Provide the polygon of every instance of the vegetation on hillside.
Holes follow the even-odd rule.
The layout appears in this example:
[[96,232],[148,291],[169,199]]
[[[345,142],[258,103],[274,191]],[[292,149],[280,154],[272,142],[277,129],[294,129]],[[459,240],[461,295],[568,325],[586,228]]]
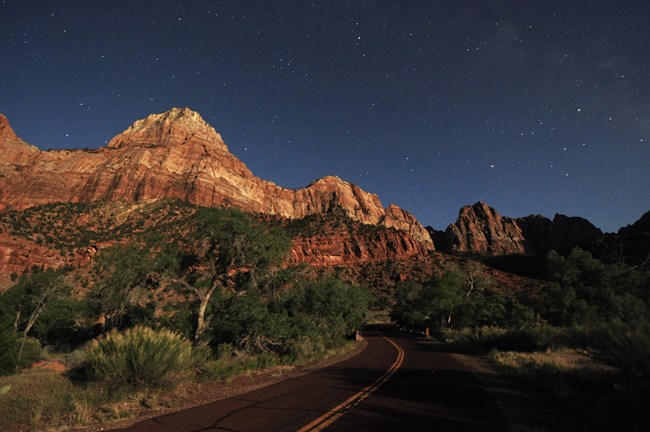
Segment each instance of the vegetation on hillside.
[[[370,293],[364,288],[347,284],[336,278],[314,278],[306,267],[286,268],[282,266],[290,245],[290,238],[280,226],[271,226],[239,210],[204,208],[174,202],[161,202],[133,208],[117,205],[52,205],[26,215],[35,228],[16,222],[11,212],[3,215],[0,224],[10,224],[14,234],[45,242],[65,250],[87,241],[109,241],[113,246],[103,247],[87,269],[34,270],[15,277],[15,283],[0,296],[0,374],[9,375],[54,352],[64,354],[75,368],[75,379],[61,387],[69,399],[56,408],[59,418],[46,421],[72,423],[80,401],[92,407],[92,399],[107,402],[102,390],[111,387],[114,394],[126,394],[119,388],[151,388],[173,385],[178,378],[207,380],[223,378],[242,369],[316,359],[341,346],[362,324],[370,302]],[[73,218],[72,214],[92,219],[95,228],[77,232],[74,223],[58,240],[50,242],[43,233],[62,229],[61,217]],[[15,419],[16,412],[0,420],[0,427]],[[2,388],[10,395],[16,391],[12,383]],[[11,396],[0,395],[2,401],[11,400]],[[55,415],[43,412],[39,417]]]
[[396,291],[393,319],[406,326],[421,328],[428,327],[436,330],[488,326],[519,328],[542,323],[558,326],[585,325],[613,322],[629,323],[647,319],[650,312],[650,273],[644,269],[604,263],[579,248],[574,248],[566,258],[553,251],[546,256],[546,289],[541,292],[504,293],[480,266],[471,261],[464,265],[448,269],[442,276],[436,277],[422,284],[409,281],[399,284]]
[[[391,317],[402,326],[422,331],[463,348],[486,352],[506,370],[539,380],[540,385],[566,400],[588,388],[605,392],[604,401],[650,401],[650,273],[646,267],[603,263],[579,248],[563,255],[552,251],[535,271],[545,282],[505,290],[503,281],[478,261],[447,255],[433,266],[432,260],[368,263],[355,269],[335,268],[326,270],[284,266],[292,237],[326,235],[334,230],[346,230],[352,235],[373,235],[376,228],[354,223],[343,215],[313,216],[293,222],[243,213],[237,210],[202,208],[178,201],[164,200],[145,204],[120,203],[52,204],[19,212],[0,213],[0,231],[60,252],[63,256],[75,254],[91,245],[100,245],[87,268],[50,270],[36,268],[12,277],[13,285],[0,295],[0,374],[9,376],[0,387],[0,428],[25,414],[2,406],[5,400],[29,404],[32,418],[42,422],[51,406],[60,418],[48,418],[46,422],[83,424],[91,421],[88,407],[124,397],[124,388],[153,389],[173,385],[177,379],[217,380],[246,369],[316,359],[337,348],[362,324],[369,308],[391,309]],[[57,403],[43,400],[26,402],[15,392],[28,387],[24,377],[14,373],[55,352],[76,368],[75,382],[63,377],[41,377],[61,392]],[[558,356],[591,361],[595,366],[586,373],[577,366],[563,367]],[[351,282],[360,279],[377,288],[372,292]]]

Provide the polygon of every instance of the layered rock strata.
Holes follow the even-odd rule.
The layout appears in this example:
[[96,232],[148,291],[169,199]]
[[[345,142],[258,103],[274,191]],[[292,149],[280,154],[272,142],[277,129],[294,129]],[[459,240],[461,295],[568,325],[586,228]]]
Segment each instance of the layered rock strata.
[[333,176],[321,178],[302,189],[287,189],[254,176],[244,163],[230,153],[220,135],[195,112],[189,109],[174,108],[164,113],[151,115],[136,122],[126,130],[112,139],[107,146],[96,150],[71,150],[41,151],[18,138],[4,116],[0,116],[0,210],[21,209],[52,202],[87,202],[101,200],[121,200],[137,202],[168,198],[175,198],[205,206],[236,207],[245,211],[275,215],[292,219],[299,219],[311,215],[339,211],[349,218],[361,223],[393,228],[409,234],[426,250],[434,250],[433,242],[426,229],[408,212],[396,206],[383,207],[377,195],[366,192],[359,187]]

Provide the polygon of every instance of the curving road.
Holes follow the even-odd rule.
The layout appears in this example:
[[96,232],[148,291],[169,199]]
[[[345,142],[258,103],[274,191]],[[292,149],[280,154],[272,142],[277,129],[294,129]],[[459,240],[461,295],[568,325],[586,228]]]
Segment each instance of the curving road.
[[364,334],[369,344],[363,352],[354,357],[324,369],[245,394],[171,414],[143,421],[123,431],[141,432],[256,431],[298,431],[302,432],[333,431],[477,431],[503,431],[509,428],[497,405],[475,376],[449,354],[384,328],[376,328]]

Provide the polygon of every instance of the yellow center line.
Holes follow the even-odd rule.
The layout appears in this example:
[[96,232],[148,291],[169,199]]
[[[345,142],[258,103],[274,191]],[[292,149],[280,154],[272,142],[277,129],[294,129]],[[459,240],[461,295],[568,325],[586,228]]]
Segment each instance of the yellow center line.
[[400,367],[404,359],[404,350],[387,337],[382,336],[395,347],[398,353],[397,359],[385,373],[375,381],[340,404],[333,408],[317,419],[297,431],[298,432],[316,432],[321,431],[339,418],[349,410],[367,398],[391,377]]

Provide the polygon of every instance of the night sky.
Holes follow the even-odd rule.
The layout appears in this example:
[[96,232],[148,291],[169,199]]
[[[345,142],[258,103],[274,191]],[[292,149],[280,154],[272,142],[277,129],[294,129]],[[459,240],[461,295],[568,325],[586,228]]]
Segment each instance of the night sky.
[[361,1],[0,1],[0,111],[6,115],[21,138],[43,149],[101,147],[137,119],[175,107],[191,107],[222,134],[231,151],[248,165],[255,175],[289,188],[299,188],[324,175],[336,175],[378,195],[385,207],[392,202],[412,212],[424,224],[441,230],[456,219],[460,207],[483,199],[503,215],[515,217],[536,213],[551,217],[556,213],[585,217],[604,231],[615,231],[650,210],[650,1],[603,0],[597,1],[417,1],[395,0]]

